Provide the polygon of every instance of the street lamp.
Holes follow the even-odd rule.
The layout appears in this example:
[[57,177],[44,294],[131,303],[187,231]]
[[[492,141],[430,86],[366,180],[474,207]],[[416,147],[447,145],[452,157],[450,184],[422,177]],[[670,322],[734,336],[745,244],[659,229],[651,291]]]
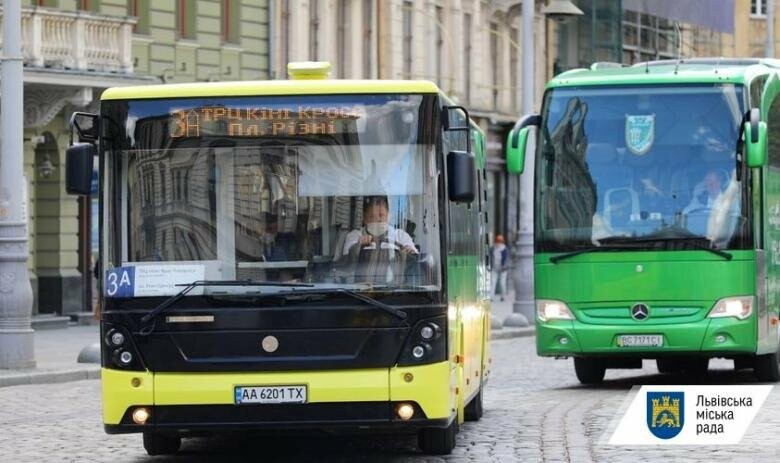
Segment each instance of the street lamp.
[[[533,235],[534,228],[533,215],[534,155],[525,157],[525,167],[520,178],[520,199],[519,230],[517,242],[515,243],[513,257],[515,261],[513,276],[515,291],[515,300],[513,304],[513,312],[504,322],[504,326],[527,326],[534,318],[535,311],[533,257],[534,250]],[[522,112],[526,115],[533,113],[534,95],[534,18],[535,14],[534,1],[524,0],[522,4],[522,27],[523,38],[521,62],[522,88]],[[583,15],[583,12],[568,0],[551,0],[539,11],[553,19],[564,20],[571,17]]]
[[568,0],[550,0],[546,5],[541,8],[540,13],[546,17],[560,21],[564,21],[575,16],[580,16],[584,14],[580,9]]

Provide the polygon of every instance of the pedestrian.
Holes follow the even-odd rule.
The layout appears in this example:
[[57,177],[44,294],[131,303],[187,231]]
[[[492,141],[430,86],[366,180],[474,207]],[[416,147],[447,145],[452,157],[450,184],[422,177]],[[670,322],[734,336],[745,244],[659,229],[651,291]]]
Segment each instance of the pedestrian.
[[491,263],[492,281],[494,282],[493,291],[493,297],[498,296],[503,303],[507,291],[506,282],[508,270],[509,250],[505,243],[503,235],[499,234],[495,236],[494,244],[491,248]]

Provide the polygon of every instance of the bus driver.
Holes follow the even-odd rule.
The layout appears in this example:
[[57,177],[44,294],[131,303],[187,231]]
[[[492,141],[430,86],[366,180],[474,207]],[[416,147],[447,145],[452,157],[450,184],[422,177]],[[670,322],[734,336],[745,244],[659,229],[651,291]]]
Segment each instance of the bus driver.
[[408,254],[419,254],[409,233],[391,226],[388,222],[389,206],[387,196],[370,196],[364,198],[363,207],[363,218],[364,226],[347,234],[344,241],[343,252],[345,257],[349,256],[348,260],[356,265],[354,276],[356,281],[367,280],[376,283],[388,283],[393,281],[395,276],[403,269],[402,262],[395,262],[397,257],[403,258]]

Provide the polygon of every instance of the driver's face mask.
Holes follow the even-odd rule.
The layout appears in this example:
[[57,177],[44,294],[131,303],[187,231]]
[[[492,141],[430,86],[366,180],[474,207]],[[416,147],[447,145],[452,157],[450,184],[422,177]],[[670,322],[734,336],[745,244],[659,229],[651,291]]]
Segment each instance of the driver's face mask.
[[371,222],[366,224],[366,229],[368,233],[375,237],[378,237],[383,235],[387,232],[388,228],[388,222]]

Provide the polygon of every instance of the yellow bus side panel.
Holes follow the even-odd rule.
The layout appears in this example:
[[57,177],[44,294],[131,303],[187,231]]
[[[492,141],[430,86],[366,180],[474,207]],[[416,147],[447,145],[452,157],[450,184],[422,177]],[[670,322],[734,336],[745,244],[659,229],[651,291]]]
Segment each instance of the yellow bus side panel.
[[155,373],[155,404],[160,405],[195,404],[234,404],[234,386],[308,385],[308,402],[347,402],[370,401],[387,401],[389,396],[388,389],[388,369],[364,369],[362,370],[343,370],[291,372],[234,373]]
[[[412,367],[395,367],[390,370],[390,401],[415,401],[420,405],[428,418],[449,418],[456,410],[455,393],[455,385],[451,380],[451,363],[447,361],[434,364]],[[407,373],[412,374],[412,381],[407,382],[404,378]]]
[[[153,374],[147,372],[127,371],[122,371],[103,368],[101,372],[103,419],[104,424],[119,424],[127,408],[133,405],[153,405],[154,390]],[[131,383],[134,377],[140,380],[139,387],[133,387]]]

